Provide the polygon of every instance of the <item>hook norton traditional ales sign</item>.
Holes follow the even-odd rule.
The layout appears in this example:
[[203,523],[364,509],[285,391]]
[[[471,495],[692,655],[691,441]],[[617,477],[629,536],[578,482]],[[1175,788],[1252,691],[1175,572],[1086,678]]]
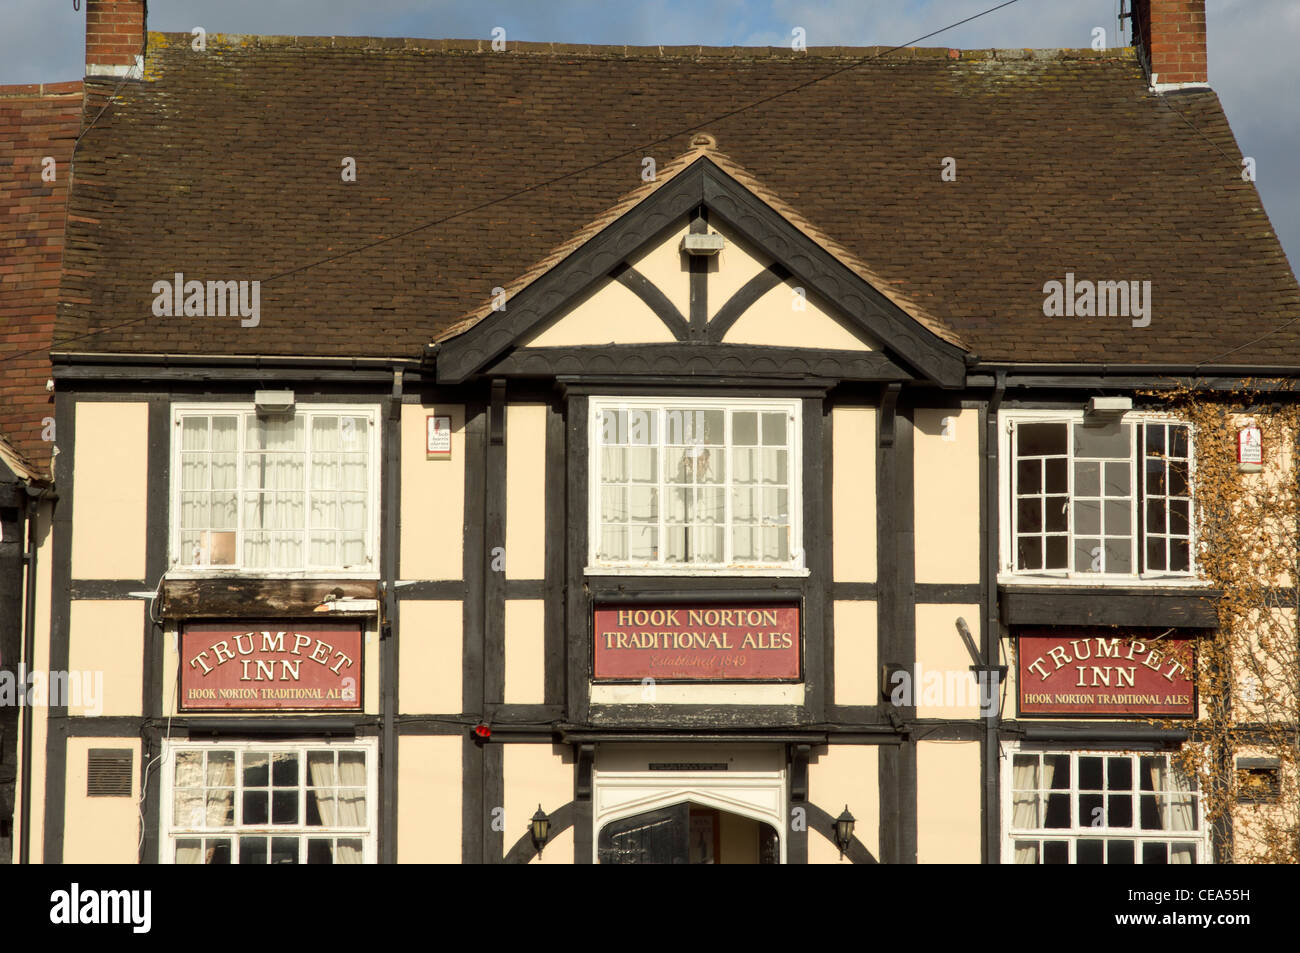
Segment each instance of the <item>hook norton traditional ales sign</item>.
[[286,711],[361,710],[361,685],[363,641],[360,622],[294,624],[282,620],[256,623],[197,623],[184,626],[181,636],[180,708],[184,710],[281,710]]
[[651,678],[657,681],[794,681],[801,678],[800,611],[798,604],[597,605],[594,610],[594,679],[626,682]]
[[1108,717],[1143,716],[1195,717],[1196,709],[1194,638],[1169,636],[1159,632],[1101,630],[1042,630],[1022,632],[1018,638],[1018,673],[1019,715],[1038,715]]

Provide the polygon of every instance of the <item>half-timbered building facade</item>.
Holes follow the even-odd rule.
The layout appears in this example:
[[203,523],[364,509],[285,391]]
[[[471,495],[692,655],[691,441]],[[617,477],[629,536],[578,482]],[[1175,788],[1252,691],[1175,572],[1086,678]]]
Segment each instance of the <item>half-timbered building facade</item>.
[[[1203,3],[1138,4],[1157,39],[1116,51],[673,50],[328,38],[146,36],[136,46],[88,45],[87,125],[78,146],[53,366],[59,455],[48,668],[104,674],[96,712],[71,702],[39,713],[34,859],[162,863],[463,862],[1213,862],[1231,850],[1172,757],[1198,725],[1196,645],[1216,628],[1215,596],[1200,570],[1192,463],[1201,433],[1147,393],[1194,374],[1224,388],[1245,376],[1294,374],[1297,327],[1259,337],[1294,316],[1300,293],[1234,145],[1201,59],[1185,76],[1159,59],[1167,16],[1204,28]],[[130,15],[143,4],[89,0],[88,15]]]

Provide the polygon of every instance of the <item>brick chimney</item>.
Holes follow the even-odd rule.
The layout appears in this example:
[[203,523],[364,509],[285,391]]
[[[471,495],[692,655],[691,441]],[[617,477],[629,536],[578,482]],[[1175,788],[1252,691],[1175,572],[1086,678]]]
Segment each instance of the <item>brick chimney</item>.
[[1208,85],[1206,16],[1205,0],[1133,0],[1133,23],[1134,45],[1138,46],[1151,75],[1152,85],[1159,90]]
[[139,79],[143,74],[143,56],[145,40],[146,0],[86,0],[86,78],[129,76]]

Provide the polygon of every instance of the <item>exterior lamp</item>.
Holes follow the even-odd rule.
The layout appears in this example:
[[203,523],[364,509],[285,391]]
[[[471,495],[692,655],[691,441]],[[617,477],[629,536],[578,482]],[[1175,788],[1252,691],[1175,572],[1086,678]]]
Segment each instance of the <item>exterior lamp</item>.
[[850,814],[847,805],[835,822],[835,840],[842,859],[852,840],[856,819]]
[[538,809],[531,819],[531,837],[539,856],[548,840],[551,821],[548,815],[544,812],[539,804]]

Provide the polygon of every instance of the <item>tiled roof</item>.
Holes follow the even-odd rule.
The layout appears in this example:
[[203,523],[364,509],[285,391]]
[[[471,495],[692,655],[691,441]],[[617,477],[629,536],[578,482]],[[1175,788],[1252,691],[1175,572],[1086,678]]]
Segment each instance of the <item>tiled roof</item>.
[[[517,283],[638,188],[643,154],[663,165],[690,151],[692,133],[712,134],[725,158],[880,285],[882,291],[987,361],[1300,365],[1300,322],[1222,357],[1300,315],[1300,290],[1251,183],[1242,180],[1239,151],[1214,92],[1150,93],[1131,51],[821,50],[596,47],[520,44],[494,54],[486,42],[208,36],[207,53],[192,51],[189,35],[151,34],[144,83],[128,83],[79,146],[56,351],[415,357],[424,344],[474,316],[493,287]],[[192,280],[262,280],[260,325],[241,328],[239,317],[153,317],[153,285],[177,272]],[[1135,329],[1127,317],[1045,317],[1043,285],[1070,272],[1080,281],[1152,281],[1151,326]],[[112,85],[96,84],[89,108],[95,114]],[[356,182],[341,181],[343,157],[356,159]],[[945,157],[956,159],[956,181],[941,178]]]
[[[0,437],[8,441],[8,453],[20,455],[23,466],[37,473],[48,473],[51,443],[42,439],[42,419],[53,416],[52,395],[45,390],[51,372],[48,354],[53,329],[60,279],[69,161],[82,117],[82,83],[0,86]],[[46,156],[53,158],[53,182],[43,179]]]

